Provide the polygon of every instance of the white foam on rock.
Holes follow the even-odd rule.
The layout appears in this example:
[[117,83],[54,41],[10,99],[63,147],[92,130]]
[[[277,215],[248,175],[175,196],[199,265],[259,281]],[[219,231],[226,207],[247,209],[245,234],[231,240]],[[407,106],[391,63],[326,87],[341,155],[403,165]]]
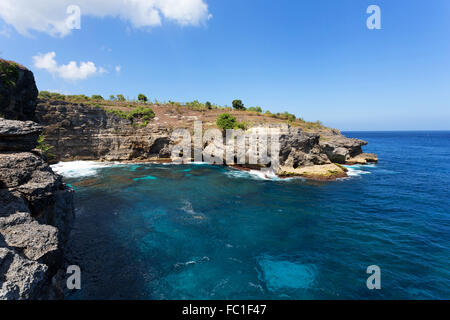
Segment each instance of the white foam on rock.
[[372,165],[347,165],[345,166],[348,170],[347,175],[350,177],[358,177],[362,175],[368,174],[372,173],[370,171],[366,171],[362,169],[369,167],[375,167]]
[[274,181],[289,181],[295,179],[302,179],[304,178],[297,177],[285,178],[281,178],[276,175],[274,171],[269,168],[264,169],[264,168],[260,170],[251,170],[247,171],[243,170],[231,169],[226,172],[227,175],[234,178],[242,178],[259,180]]
[[99,169],[112,166],[115,164],[113,163],[108,163],[104,162],[104,163],[92,161],[72,161],[68,162],[60,162],[51,166],[54,172],[59,174],[65,177],[70,178],[84,177],[93,176],[97,175]]

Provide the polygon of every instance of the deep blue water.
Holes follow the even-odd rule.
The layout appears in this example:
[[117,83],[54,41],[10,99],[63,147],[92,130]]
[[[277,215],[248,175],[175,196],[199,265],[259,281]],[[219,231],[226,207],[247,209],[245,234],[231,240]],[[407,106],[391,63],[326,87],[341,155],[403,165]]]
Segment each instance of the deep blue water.
[[[96,175],[66,178],[76,189],[77,218],[69,245],[68,262],[82,268],[82,289],[68,294],[69,299],[107,299],[116,298],[139,299],[439,299],[450,298],[450,194],[448,186],[450,179],[450,132],[348,132],[346,136],[362,138],[370,142],[364,151],[377,153],[381,161],[375,166],[352,167],[353,177],[335,182],[321,183],[299,180],[267,181],[228,168],[202,165],[179,166],[171,165],[128,165],[96,169]],[[368,290],[366,268],[377,264],[381,269],[381,290]]]

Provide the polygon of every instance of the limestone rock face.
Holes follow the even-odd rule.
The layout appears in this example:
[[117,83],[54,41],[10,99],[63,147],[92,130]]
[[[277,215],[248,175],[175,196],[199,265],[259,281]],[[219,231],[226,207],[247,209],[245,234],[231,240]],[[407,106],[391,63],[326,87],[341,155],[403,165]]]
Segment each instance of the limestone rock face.
[[46,142],[54,147],[52,151],[58,161],[81,160],[103,160],[107,161],[142,160],[153,158],[170,158],[170,140],[172,131],[167,127],[151,124],[146,127],[133,126],[131,121],[108,113],[99,108],[83,105],[72,104],[62,101],[50,101],[39,100],[36,111],[36,118],[41,125],[45,126],[46,136]]
[[321,165],[331,163],[327,156],[323,153],[319,144],[319,140],[320,136],[318,134],[304,133],[301,129],[289,127],[287,131],[280,136],[280,165],[295,168],[304,166]]
[[0,124],[0,151],[30,151],[37,146],[37,140],[39,136],[42,132],[43,128],[37,124],[33,122],[29,121],[24,122],[20,121],[9,120],[1,119]]
[[[24,206],[27,207],[34,219],[38,220],[39,222],[55,226],[59,229],[66,230],[66,225],[70,225],[73,218],[73,191],[66,188],[62,181],[61,176],[55,174],[49,166],[39,155],[29,152],[2,152],[0,156],[0,199],[2,207],[0,210],[0,216],[6,216],[13,213],[17,210],[23,211]],[[60,236],[63,241],[66,236],[64,231]]]
[[[46,142],[53,146],[52,153],[56,154],[56,161],[87,160],[103,160],[112,161],[135,160],[145,160],[157,158],[170,158],[172,149],[175,143],[171,140],[173,128],[162,125],[155,120],[143,128],[133,126],[130,121],[108,113],[102,109],[80,104],[75,104],[62,101],[39,100],[36,110],[36,117],[41,125],[45,126],[46,136]],[[362,154],[362,147],[368,143],[358,139],[351,139],[344,136],[337,131],[329,130],[324,133],[308,133],[299,128],[283,124],[265,124],[251,129],[267,127],[280,129],[280,165],[293,168],[334,163],[344,164],[350,159]],[[213,143],[204,143],[204,151],[208,154],[224,154],[223,146]]]
[[0,152],[0,299],[27,299],[46,298],[50,293],[50,280],[62,264],[62,251],[74,218],[73,191],[64,185],[60,176],[55,174],[38,152],[27,150],[31,148],[31,138],[23,139],[24,136],[32,136],[41,132],[41,127],[33,123],[0,119],[0,139],[6,135],[10,140]]
[[348,138],[338,133],[334,133],[336,134],[324,135],[320,141],[320,145],[323,151],[328,157],[331,161],[336,163],[345,164],[349,159],[358,155],[362,153],[362,147],[368,144],[367,142],[359,139]]
[[34,120],[34,114],[38,92],[33,73],[26,68],[13,62],[0,59],[0,114],[7,119],[20,120]]
[[15,251],[8,248],[0,246],[0,300],[14,300],[35,298],[42,291],[42,285],[45,281],[48,268],[46,265],[35,261],[24,258]]
[[40,224],[32,218],[30,214],[25,212],[20,212],[0,219],[0,232],[4,238],[4,240],[9,247],[19,249],[27,259],[38,261],[48,260],[46,255],[51,254],[58,250],[58,231],[54,226]]

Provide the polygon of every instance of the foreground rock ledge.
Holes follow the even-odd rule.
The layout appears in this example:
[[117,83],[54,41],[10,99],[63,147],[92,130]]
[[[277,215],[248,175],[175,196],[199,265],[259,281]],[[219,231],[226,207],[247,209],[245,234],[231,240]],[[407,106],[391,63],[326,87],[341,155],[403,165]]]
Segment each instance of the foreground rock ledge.
[[61,176],[55,174],[38,151],[32,149],[36,146],[36,139],[42,131],[41,127],[34,123],[0,119],[0,276],[0,299],[40,299],[61,297],[61,292],[51,285],[52,279],[62,265],[63,249],[74,217],[73,192],[63,184]]

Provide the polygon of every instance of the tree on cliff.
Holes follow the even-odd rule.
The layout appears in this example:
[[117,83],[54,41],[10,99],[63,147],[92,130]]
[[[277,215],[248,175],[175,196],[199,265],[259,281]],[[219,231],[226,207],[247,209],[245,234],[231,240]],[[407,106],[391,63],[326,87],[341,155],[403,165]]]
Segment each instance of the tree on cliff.
[[232,105],[234,109],[239,110],[244,110],[246,109],[244,105],[241,100],[236,100],[238,99],[234,100],[233,99]]
[[219,115],[219,116],[216,122],[217,126],[223,130],[232,129],[233,129],[237,126],[237,122],[235,117],[227,113],[226,113]]
[[125,101],[125,97],[121,94],[117,94],[117,100],[119,101],[123,101],[121,102]]
[[93,95],[92,94],[91,99],[96,100],[104,100],[102,96],[100,95]]
[[146,103],[148,99],[147,98],[144,94],[143,94],[142,93],[138,95],[138,100],[145,103],[145,101]]

